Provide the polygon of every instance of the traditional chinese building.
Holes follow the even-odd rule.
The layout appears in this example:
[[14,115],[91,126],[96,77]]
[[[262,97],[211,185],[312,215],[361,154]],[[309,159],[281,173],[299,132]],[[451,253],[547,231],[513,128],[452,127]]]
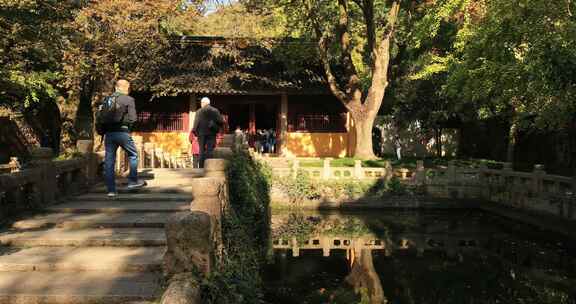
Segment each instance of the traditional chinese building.
[[136,80],[133,85],[139,121],[136,127],[136,136],[142,136],[144,142],[153,142],[172,152],[188,150],[188,137],[201,97],[208,96],[216,108],[224,115],[226,123],[224,131],[230,133],[239,127],[253,137],[257,129],[274,129],[277,135],[276,151],[285,156],[343,157],[352,154],[354,135],[351,131],[351,119],[343,105],[331,94],[325,80],[323,71],[317,62],[298,62],[296,68],[291,68],[282,55],[282,48],[301,42],[287,42],[276,44],[274,48],[265,47],[262,43],[256,43],[246,40],[199,37],[184,37],[165,58],[171,63],[163,66],[153,80]]

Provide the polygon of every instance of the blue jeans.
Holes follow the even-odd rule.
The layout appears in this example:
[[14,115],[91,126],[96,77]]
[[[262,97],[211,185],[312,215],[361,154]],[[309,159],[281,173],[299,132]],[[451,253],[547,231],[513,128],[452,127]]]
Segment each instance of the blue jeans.
[[138,154],[134,142],[129,133],[125,132],[108,132],[105,136],[105,179],[108,192],[116,192],[115,175],[115,170],[116,154],[118,147],[121,147],[127,154],[129,161],[130,170],[128,178],[130,184],[138,182],[137,174],[138,164]]

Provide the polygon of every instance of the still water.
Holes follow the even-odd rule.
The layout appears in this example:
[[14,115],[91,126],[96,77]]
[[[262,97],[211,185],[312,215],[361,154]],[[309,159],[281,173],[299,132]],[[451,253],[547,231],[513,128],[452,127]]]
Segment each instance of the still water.
[[530,226],[477,211],[435,212],[378,211],[363,213],[295,213],[285,212],[274,214],[272,220],[273,253],[264,274],[267,302],[278,304],[362,303],[415,304],[493,304],[497,303],[548,304],[576,303],[576,244]]

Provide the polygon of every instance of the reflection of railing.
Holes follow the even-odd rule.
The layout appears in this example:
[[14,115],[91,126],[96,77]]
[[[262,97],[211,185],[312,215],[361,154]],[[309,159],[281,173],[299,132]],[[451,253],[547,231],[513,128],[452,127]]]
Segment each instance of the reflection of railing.
[[293,256],[299,256],[301,250],[322,250],[324,256],[329,256],[332,250],[352,250],[358,252],[363,249],[374,250],[390,250],[388,251],[414,249],[419,255],[426,251],[433,251],[444,250],[452,252],[476,250],[480,248],[480,242],[476,237],[464,236],[431,235],[423,234],[406,234],[397,236],[397,242],[393,243],[378,238],[372,235],[368,235],[354,238],[343,236],[316,236],[300,242],[295,238],[277,238],[273,240],[273,249],[291,249]]

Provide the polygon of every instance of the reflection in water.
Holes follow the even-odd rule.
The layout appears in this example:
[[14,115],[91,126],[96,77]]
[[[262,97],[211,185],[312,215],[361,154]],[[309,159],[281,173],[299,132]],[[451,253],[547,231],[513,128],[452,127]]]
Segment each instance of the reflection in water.
[[272,217],[272,229],[274,260],[265,271],[266,297],[269,303],[283,304],[302,303],[344,303],[435,304],[522,303],[547,304],[576,303],[576,260],[571,243],[554,240],[549,234],[521,224],[478,212],[423,213],[417,212],[370,212],[372,213],[332,214],[278,213]]
[[[359,253],[357,257],[353,259],[352,266],[350,273],[346,278],[346,282],[353,286],[355,291],[359,293],[363,290],[367,290],[367,295],[371,304],[380,304],[387,303],[382,286],[381,282],[374,267],[372,253],[372,249],[359,249]],[[354,249],[352,252],[356,252]]]

